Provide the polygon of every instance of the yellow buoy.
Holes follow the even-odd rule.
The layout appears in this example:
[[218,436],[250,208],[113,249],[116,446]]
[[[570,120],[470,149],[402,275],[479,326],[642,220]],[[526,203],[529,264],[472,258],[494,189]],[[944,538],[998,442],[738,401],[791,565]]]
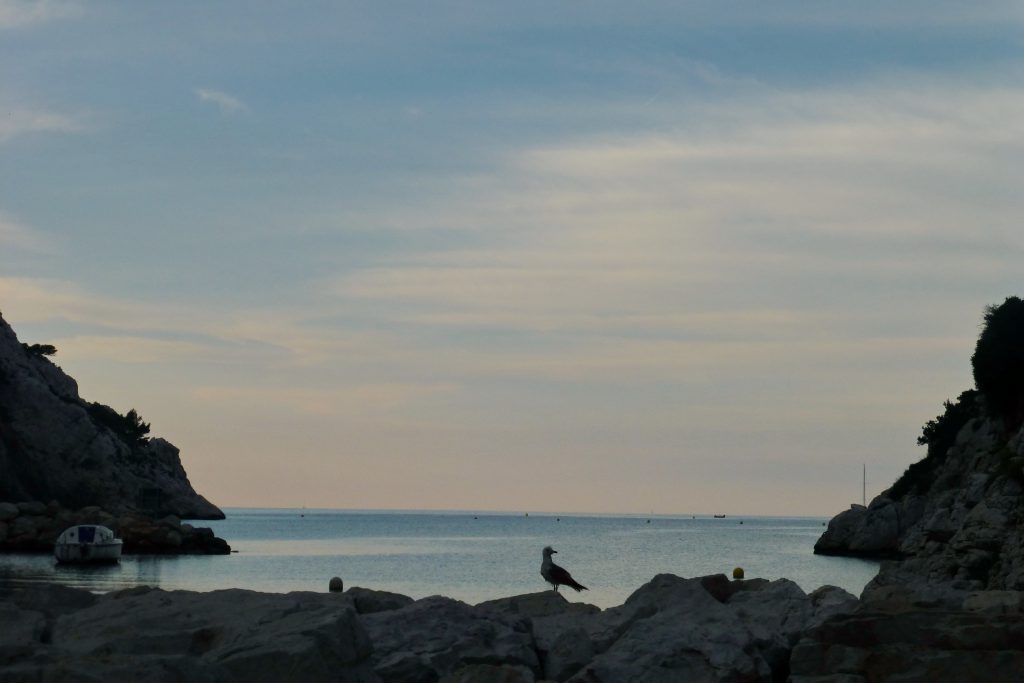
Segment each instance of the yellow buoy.
[[736,567],[733,571],[732,575],[734,579],[744,579],[744,570],[740,567]]

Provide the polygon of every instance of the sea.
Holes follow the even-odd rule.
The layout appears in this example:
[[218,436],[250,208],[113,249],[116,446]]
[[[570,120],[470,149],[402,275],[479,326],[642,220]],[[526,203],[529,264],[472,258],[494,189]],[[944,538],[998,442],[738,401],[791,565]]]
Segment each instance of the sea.
[[878,571],[878,563],[861,559],[815,556],[812,547],[825,528],[826,518],[688,515],[668,516],[533,513],[369,511],[305,509],[226,509],[226,520],[195,523],[210,527],[233,547],[228,556],[124,556],[118,565],[91,567],[58,566],[49,555],[0,554],[0,587],[52,581],[101,593],[141,585],[202,591],[239,587],[263,592],[326,591],[331,577],[340,577],[346,588],[356,586],[399,593],[418,598],[440,594],[471,603],[548,589],[539,573],[542,548],[551,545],[557,552],[553,559],[590,590],[577,594],[563,586],[560,590],[569,600],[586,602],[605,608],[622,604],[630,594],[660,572],[686,577],[720,573],[730,576],[741,567],[746,578],[792,579],[807,593],[823,585],[837,585],[857,595]]

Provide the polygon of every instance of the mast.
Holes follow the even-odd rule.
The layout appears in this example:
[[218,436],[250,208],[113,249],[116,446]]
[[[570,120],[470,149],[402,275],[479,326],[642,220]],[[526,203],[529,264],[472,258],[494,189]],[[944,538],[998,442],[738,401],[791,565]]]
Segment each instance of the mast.
[[862,492],[862,503],[865,508],[866,506],[866,463],[864,463],[863,466]]

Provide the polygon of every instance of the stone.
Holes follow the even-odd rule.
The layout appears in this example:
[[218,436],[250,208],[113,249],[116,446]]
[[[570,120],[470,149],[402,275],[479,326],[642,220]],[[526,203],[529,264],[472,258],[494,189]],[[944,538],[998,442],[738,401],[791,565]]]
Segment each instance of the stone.
[[382,679],[399,681],[434,680],[453,673],[466,665],[483,664],[498,666],[524,666],[532,672],[539,672],[539,661],[533,648],[528,620],[508,618],[490,611],[478,609],[449,598],[437,596],[420,600],[399,609],[362,615],[361,620],[373,643],[373,668]]
[[17,507],[20,514],[25,515],[41,516],[46,514],[47,511],[46,504],[37,501],[17,502]]
[[592,622],[594,617],[602,612],[598,607],[584,603],[570,602],[556,591],[544,591],[483,602],[476,606],[479,609],[512,617],[525,617],[529,619],[544,678],[556,681],[564,681],[592,660],[595,653],[595,647],[583,624]]
[[3,626],[0,630],[0,670],[5,663],[30,656],[41,643],[46,623],[45,617],[41,612],[25,610],[13,604],[0,602],[0,622]]
[[17,505],[7,502],[0,502],[0,522],[4,522],[12,520],[20,514],[20,511]]
[[371,644],[354,610],[331,596],[313,593],[267,594],[235,589],[202,593],[183,591],[168,592],[144,587],[104,595],[93,606],[62,616],[54,625],[49,649],[64,662],[92,662],[96,679],[127,680],[125,672],[142,672],[148,669],[163,669],[212,681],[372,681],[370,661]]
[[964,598],[963,607],[964,611],[994,614],[1024,614],[1024,592],[1019,591],[993,590],[991,591],[981,591],[968,593]]
[[536,680],[532,672],[526,667],[516,666],[481,664],[475,664],[462,667],[456,671],[441,678],[438,683],[532,683]]
[[330,579],[328,588],[330,592],[343,592],[343,580],[339,577],[335,576]]
[[1020,672],[1024,670],[1024,615],[1017,611],[1006,612],[988,609],[1004,600],[980,601],[981,611],[955,608],[945,605],[908,609],[905,598],[894,605],[881,602],[866,603],[852,613],[835,616],[807,632],[793,651],[790,661],[792,683],[841,680],[957,682],[983,680],[987,683],[1007,683],[1020,680]]
[[632,594],[623,605],[580,620],[579,625],[588,635],[595,648],[594,658],[567,680],[580,682],[632,680],[655,681],[768,681],[784,678],[788,672],[791,649],[814,618],[815,607],[810,598],[794,583],[789,580],[732,582],[722,575],[689,579],[660,574]]
[[351,600],[358,614],[370,614],[399,609],[415,602],[411,597],[386,591],[378,591],[357,587],[352,587],[344,592]]
[[821,623],[831,617],[841,614],[847,614],[855,610],[860,604],[858,598],[847,591],[835,586],[828,585],[817,588],[808,595],[813,613],[808,625],[813,626]]

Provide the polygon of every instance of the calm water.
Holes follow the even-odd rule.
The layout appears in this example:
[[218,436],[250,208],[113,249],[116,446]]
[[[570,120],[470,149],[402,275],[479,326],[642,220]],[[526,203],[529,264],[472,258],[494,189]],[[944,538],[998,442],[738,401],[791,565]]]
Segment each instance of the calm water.
[[855,559],[814,556],[811,548],[823,530],[823,518],[709,517],[642,517],[523,515],[484,513],[435,513],[228,509],[226,520],[206,523],[238,553],[214,557],[124,557],[118,566],[91,568],[57,567],[49,556],[0,555],[0,582],[7,584],[53,580],[99,592],[145,584],[171,589],[210,590],[235,587],[271,592],[302,590],[325,591],[330,577],[341,576],[346,587],[355,585],[421,597],[441,593],[470,603],[546,589],[539,573],[542,547],[549,544],[559,551],[554,559],[591,590],[578,596],[570,590],[566,597],[608,607],[621,604],[630,593],[657,574],[667,572],[687,577],[730,572],[737,566],[743,567],[747,577],[790,578],[808,592],[824,584],[838,585],[857,595],[877,571],[877,563]]

